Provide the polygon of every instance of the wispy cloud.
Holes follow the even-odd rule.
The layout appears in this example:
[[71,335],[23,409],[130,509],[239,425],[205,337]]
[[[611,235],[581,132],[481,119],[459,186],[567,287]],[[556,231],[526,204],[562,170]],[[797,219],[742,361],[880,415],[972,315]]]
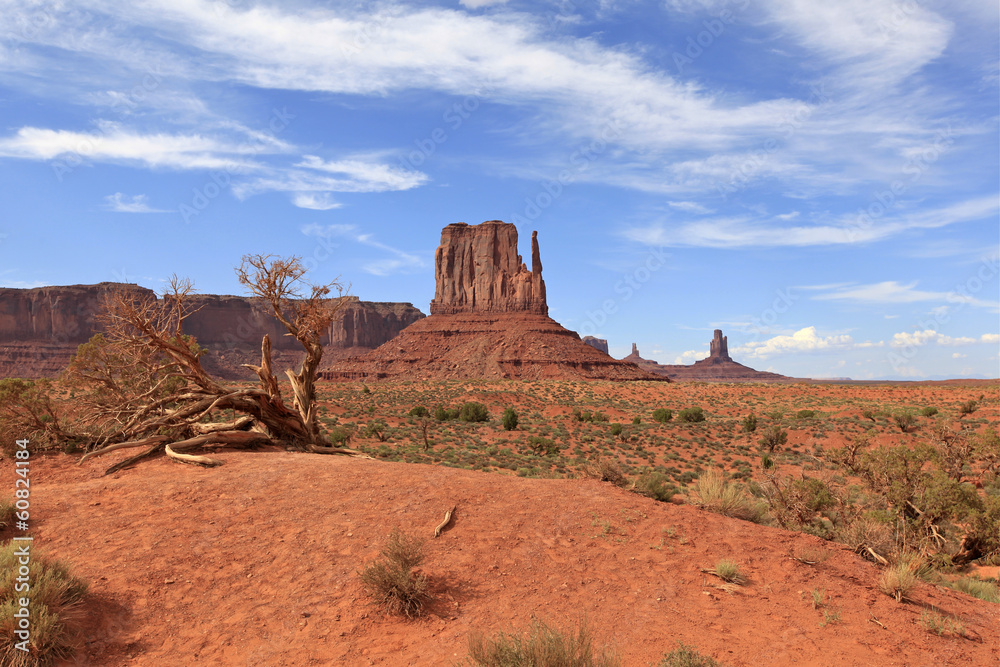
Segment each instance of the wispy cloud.
[[165,213],[170,211],[161,209],[157,209],[150,207],[147,195],[143,194],[135,195],[130,197],[122,193],[118,192],[105,198],[105,205],[107,209],[114,212],[129,213]]
[[902,284],[897,281],[884,281],[879,283],[834,288],[830,293],[813,295],[814,300],[839,300],[873,304],[900,303],[911,303],[933,301],[944,301],[956,304],[960,303],[987,308],[1000,308],[1000,303],[987,301],[972,296],[951,292],[930,291],[916,289],[918,281]]
[[323,193],[304,192],[293,195],[292,201],[295,206],[300,208],[324,211],[339,208],[343,205],[334,200],[329,193]]
[[393,256],[391,257],[367,262],[361,266],[366,272],[379,276],[385,276],[400,272],[406,272],[423,268],[426,262],[418,256],[377,241],[371,234],[360,233],[356,225],[342,224],[321,225],[313,223],[301,227],[301,232],[308,236],[321,237],[326,239],[343,238],[381,250]]
[[932,344],[943,346],[961,346],[982,343],[990,343],[995,344],[1000,342],[1000,334],[984,334],[978,338],[965,336],[959,337],[951,337],[933,330],[928,329],[921,331],[895,333],[889,344],[893,347],[903,347],[920,346]]

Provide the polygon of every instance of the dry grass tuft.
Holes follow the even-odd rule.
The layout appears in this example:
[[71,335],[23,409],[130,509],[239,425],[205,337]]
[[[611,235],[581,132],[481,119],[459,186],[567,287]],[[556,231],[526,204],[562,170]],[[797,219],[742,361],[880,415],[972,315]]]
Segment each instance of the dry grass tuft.
[[424,560],[423,540],[401,533],[398,528],[393,530],[386,545],[380,552],[381,558],[367,565],[359,575],[366,590],[387,612],[412,618],[420,615],[429,596],[427,592],[428,584],[426,576],[413,570]]

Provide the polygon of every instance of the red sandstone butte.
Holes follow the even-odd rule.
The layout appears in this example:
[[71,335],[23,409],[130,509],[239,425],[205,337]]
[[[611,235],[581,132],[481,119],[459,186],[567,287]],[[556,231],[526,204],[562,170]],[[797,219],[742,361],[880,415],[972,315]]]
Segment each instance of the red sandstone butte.
[[549,318],[537,234],[532,233],[532,255],[530,271],[517,253],[518,234],[515,225],[494,220],[477,225],[458,223],[444,227],[435,257],[436,289],[429,316],[407,327],[399,336],[362,357],[337,363],[319,376],[333,380],[370,379],[458,379],[477,378],[661,380],[666,378],[645,372],[632,363],[616,360],[582,341],[578,335]]
[[632,344],[632,353],[623,359],[637,365],[648,372],[668,377],[676,381],[752,382],[791,382],[797,379],[769,372],[758,371],[733,361],[729,354],[727,337],[722,335],[722,331],[717,329],[710,344],[710,356],[691,365],[663,365],[651,360],[644,359],[639,355],[636,344]]

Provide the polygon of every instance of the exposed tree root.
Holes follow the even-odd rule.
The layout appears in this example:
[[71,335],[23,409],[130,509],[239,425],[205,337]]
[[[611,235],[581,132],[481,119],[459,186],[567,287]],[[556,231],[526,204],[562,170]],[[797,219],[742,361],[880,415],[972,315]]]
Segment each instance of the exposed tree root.
[[169,444],[164,448],[167,456],[179,462],[193,464],[202,465],[208,467],[214,467],[223,465],[222,461],[205,456],[176,453]]

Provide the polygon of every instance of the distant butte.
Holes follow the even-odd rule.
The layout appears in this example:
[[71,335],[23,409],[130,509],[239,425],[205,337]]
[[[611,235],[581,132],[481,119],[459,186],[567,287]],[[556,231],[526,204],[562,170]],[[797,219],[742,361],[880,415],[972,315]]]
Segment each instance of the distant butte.
[[664,376],[677,381],[749,382],[791,382],[797,379],[773,373],[758,371],[733,361],[729,354],[727,337],[722,335],[722,331],[717,329],[710,344],[710,356],[691,365],[663,365],[651,360],[643,359],[639,354],[636,344],[632,344],[632,353],[622,360],[630,362],[651,373]]
[[436,293],[430,307],[431,315],[410,325],[397,337],[365,355],[336,363],[319,377],[332,380],[512,378],[521,379],[556,379],[665,380],[664,376],[648,373],[629,362],[616,360],[549,318],[537,234],[532,233],[530,270],[517,253],[518,234],[515,225],[495,220],[473,225],[458,222],[444,227],[435,256]]

